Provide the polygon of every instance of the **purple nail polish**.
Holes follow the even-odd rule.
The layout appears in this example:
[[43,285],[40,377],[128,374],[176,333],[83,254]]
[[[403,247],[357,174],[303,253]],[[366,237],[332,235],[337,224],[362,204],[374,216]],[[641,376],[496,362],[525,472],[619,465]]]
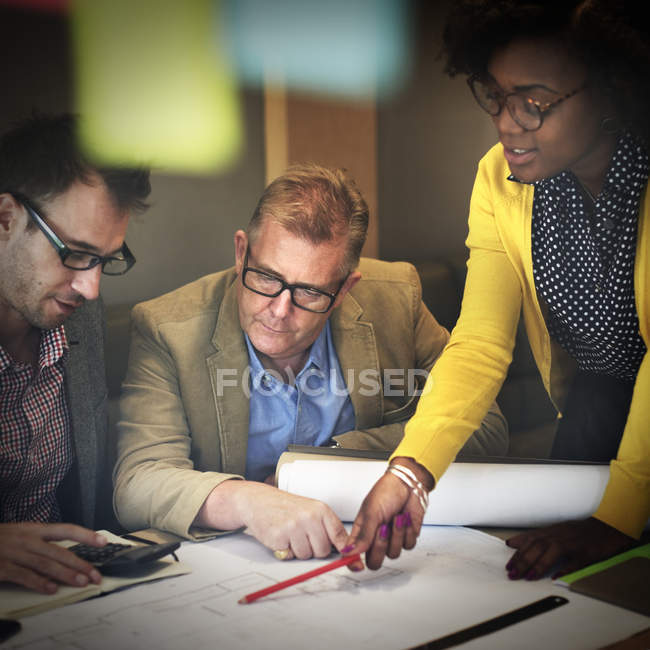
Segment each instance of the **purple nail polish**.
[[408,511],[405,513],[406,521],[406,525],[407,527],[411,527],[412,525],[412,519],[410,514]]
[[505,567],[506,571],[510,571],[511,570],[513,565],[512,561],[509,561],[506,565]]
[[388,526],[387,524],[383,524],[380,529],[379,534],[381,539],[386,540],[388,537]]
[[533,580],[537,578],[537,574],[535,570],[533,568],[526,573],[525,578],[527,580]]
[[518,571],[515,569],[511,569],[508,574],[509,579],[513,580],[518,579],[519,575]]
[[404,526],[404,515],[400,514],[396,516],[395,521],[395,527],[398,529],[402,529]]
[[355,548],[355,544],[351,544],[346,546],[341,550],[341,554],[345,554],[350,552]]

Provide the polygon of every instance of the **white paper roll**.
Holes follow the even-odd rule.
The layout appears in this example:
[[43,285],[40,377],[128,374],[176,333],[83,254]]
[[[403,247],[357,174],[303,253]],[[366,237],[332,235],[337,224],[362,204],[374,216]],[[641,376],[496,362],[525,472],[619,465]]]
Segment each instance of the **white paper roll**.
[[[608,480],[609,466],[603,465],[525,464],[467,463],[458,462],[451,465],[431,494],[429,506],[424,520],[424,524],[476,526],[531,527],[546,525],[566,520],[587,517],[593,514],[599,504]],[[364,497],[386,469],[386,461],[322,460],[296,460],[280,465],[278,481],[279,488],[292,493],[320,500],[328,504],[342,521],[353,521]]]

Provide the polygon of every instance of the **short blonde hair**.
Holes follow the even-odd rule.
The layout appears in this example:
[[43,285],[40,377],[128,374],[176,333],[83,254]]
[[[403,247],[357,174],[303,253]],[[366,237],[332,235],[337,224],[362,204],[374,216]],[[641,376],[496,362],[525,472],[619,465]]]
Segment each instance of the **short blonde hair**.
[[312,163],[293,165],[281,176],[270,183],[260,198],[247,229],[249,240],[253,244],[265,219],[270,219],[295,235],[316,244],[327,242],[343,237],[347,239],[346,253],[341,271],[343,278],[357,267],[367,232],[369,215],[367,205],[353,180],[344,169],[331,169]]

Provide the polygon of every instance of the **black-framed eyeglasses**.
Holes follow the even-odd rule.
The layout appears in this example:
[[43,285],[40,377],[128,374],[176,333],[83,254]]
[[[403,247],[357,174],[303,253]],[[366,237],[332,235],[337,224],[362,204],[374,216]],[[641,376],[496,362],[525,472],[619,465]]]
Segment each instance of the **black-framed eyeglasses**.
[[26,197],[17,193],[11,193],[13,197],[23,205],[32,219],[57,252],[62,263],[65,267],[75,270],[89,270],[101,264],[103,274],[109,275],[123,275],[136,263],[135,259],[125,242],[117,255],[107,256],[102,256],[69,248],[55,232],[49,224],[44,220]]
[[480,107],[493,117],[499,115],[505,105],[512,119],[525,130],[530,131],[538,130],[542,126],[545,115],[549,110],[580,92],[586,88],[586,83],[570,92],[550,102],[543,103],[535,100],[521,91],[505,93],[499,88],[495,82],[488,79],[483,75],[472,75],[467,81],[472,93]]
[[343,279],[334,294],[303,284],[288,284],[283,279],[264,271],[248,266],[248,248],[243,262],[242,279],[243,285],[252,292],[268,297],[277,297],[287,288],[290,292],[292,303],[297,307],[304,310],[317,313],[325,313],[331,308],[347,277]]

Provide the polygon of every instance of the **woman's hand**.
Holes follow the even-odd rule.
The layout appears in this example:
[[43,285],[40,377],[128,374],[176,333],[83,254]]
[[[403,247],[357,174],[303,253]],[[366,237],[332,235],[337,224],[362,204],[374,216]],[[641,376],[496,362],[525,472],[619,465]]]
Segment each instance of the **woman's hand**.
[[[390,473],[386,473],[378,480],[364,500],[345,545],[345,552],[366,553],[366,564],[371,570],[380,568],[386,555],[392,559],[399,557],[402,549],[411,549],[415,546],[424,517],[424,510],[418,497],[402,480]],[[430,473],[423,467],[410,458],[393,458],[393,463],[409,468],[428,491],[432,489],[434,481]],[[360,562],[350,565],[351,570],[358,570],[364,567]]]
[[541,578],[559,562],[564,560],[565,564],[561,568],[553,577],[564,575],[624,551],[634,545],[635,540],[597,519],[592,517],[584,520],[572,521],[529,531],[515,536],[506,541],[507,545],[517,550],[505,567],[511,579],[524,578],[530,580]]

